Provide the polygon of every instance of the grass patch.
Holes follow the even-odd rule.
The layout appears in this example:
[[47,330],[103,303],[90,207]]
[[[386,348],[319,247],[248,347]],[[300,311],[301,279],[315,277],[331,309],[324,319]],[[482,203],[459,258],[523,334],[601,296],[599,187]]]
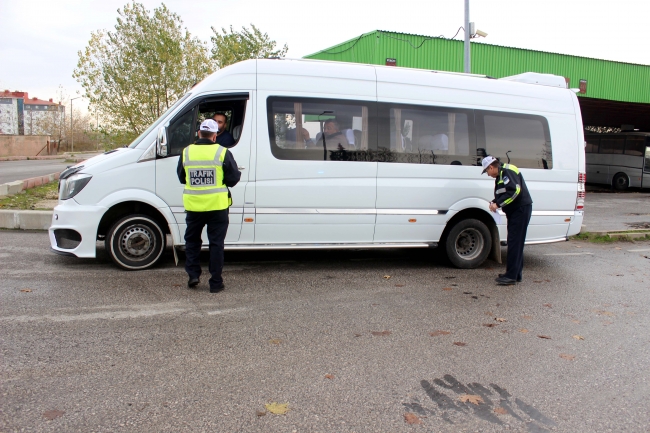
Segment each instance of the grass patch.
[[34,207],[39,202],[45,200],[58,200],[58,181],[54,181],[41,186],[26,190],[18,194],[5,197],[7,198],[0,199],[0,209],[29,210],[40,210],[38,209],[49,210],[47,209]]
[[[585,232],[571,237],[572,240],[581,240],[596,243],[628,242],[644,240],[650,240],[650,234],[646,234],[644,238],[637,238],[633,239],[626,236],[621,236],[611,237],[607,235],[599,235],[589,232]],[[629,234],[635,233],[639,232],[630,231]]]

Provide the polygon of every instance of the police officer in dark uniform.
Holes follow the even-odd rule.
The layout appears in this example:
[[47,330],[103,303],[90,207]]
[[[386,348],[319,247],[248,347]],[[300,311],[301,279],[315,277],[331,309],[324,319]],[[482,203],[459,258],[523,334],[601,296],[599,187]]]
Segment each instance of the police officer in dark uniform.
[[199,137],[198,141],[184,149],[178,163],[177,174],[180,182],[186,185],[183,194],[183,201],[186,212],[185,248],[186,258],[185,268],[189,278],[187,287],[194,288],[200,283],[201,268],[199,258],[202,244],[201,233],[207,224],[210,256],[209,269],[211,276],[209,282],[211,294],[225,289],[221,275],[224,261],[224,242],[229,222],[229,207],[232,203],[228,188],[233,187],[239,182],[241,174],[231,153],[224,147],[215,143],[219,125],[212,119],[207,119],[201,123],[198,133]]
[[511,164],[501,164],[495,157],[488,155],[482,160],[483,172],[495,179],[495,199],[489,204],[490,211],[496,212],[498,208],[502,208],[507,218],[507,257],[506,272],[499,275],[496,281],[499,285],[512,285],[522,281],[523,259],[524,246],[527,229],[532,213],[532,200],[522,175],[517,167]]

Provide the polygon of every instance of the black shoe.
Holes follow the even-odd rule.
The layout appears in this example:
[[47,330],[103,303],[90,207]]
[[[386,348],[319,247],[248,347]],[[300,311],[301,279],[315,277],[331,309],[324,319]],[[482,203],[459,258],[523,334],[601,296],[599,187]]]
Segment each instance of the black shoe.
[[200,283],[200,279],[198,278],[189,278],[188,283],[188,287],[190,288],[194,288]]
[[219,286],[215,287],[210,287],[210,293],[218,293],[224,290],[225,286],[223,283]]
[[516,280],[504,277],[500,277],[495,280],[496,281],[498,285],[503,285],[505,286],[514,285],[516,284]]
[[[505,273],[501,274],[498,274],[499,279],[500,278],[502,278],[506,277],[506,274]],[[523,280],[519,278],[516,279],[517,282],[521,282]]]

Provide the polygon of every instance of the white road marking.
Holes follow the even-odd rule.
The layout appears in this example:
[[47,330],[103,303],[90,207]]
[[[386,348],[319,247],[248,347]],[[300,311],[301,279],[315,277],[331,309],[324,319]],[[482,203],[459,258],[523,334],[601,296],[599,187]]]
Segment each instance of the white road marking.
[[219,315],[238,312],[247,311],[251,310],[251,308],[242,307],[240,308],[235,308],[219,310],[211,311],[206,312],[207,315]]
[[588,252],[584,252],[582,253],[558,253],[544,254],[547,256],[572,256],[589,255],[593,255],[593,253]]
[[645,252],[650,251],[650,248],[645,248],[647,249],[640,249],[626,250],[629,252]]

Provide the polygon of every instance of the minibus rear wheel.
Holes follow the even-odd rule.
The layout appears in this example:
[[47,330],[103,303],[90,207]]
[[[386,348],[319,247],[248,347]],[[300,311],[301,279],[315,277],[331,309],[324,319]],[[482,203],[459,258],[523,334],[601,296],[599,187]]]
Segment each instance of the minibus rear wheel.
[[142,270],[151,267],[160,259],[165,248],[166,238],[161,227],[152,217],[142,214],[124,216],[112,226],[105,239],[105,247],[111,258],[116,265],[126,270]]
[[479,220],[475,219],[464,219],[455,224],[448,233],[445,240],[445,248],[447,256],[452,265],[458,268],[469,269],[478,267],[486,260],[489,254],[492,243],[491,233],[486,224]]

